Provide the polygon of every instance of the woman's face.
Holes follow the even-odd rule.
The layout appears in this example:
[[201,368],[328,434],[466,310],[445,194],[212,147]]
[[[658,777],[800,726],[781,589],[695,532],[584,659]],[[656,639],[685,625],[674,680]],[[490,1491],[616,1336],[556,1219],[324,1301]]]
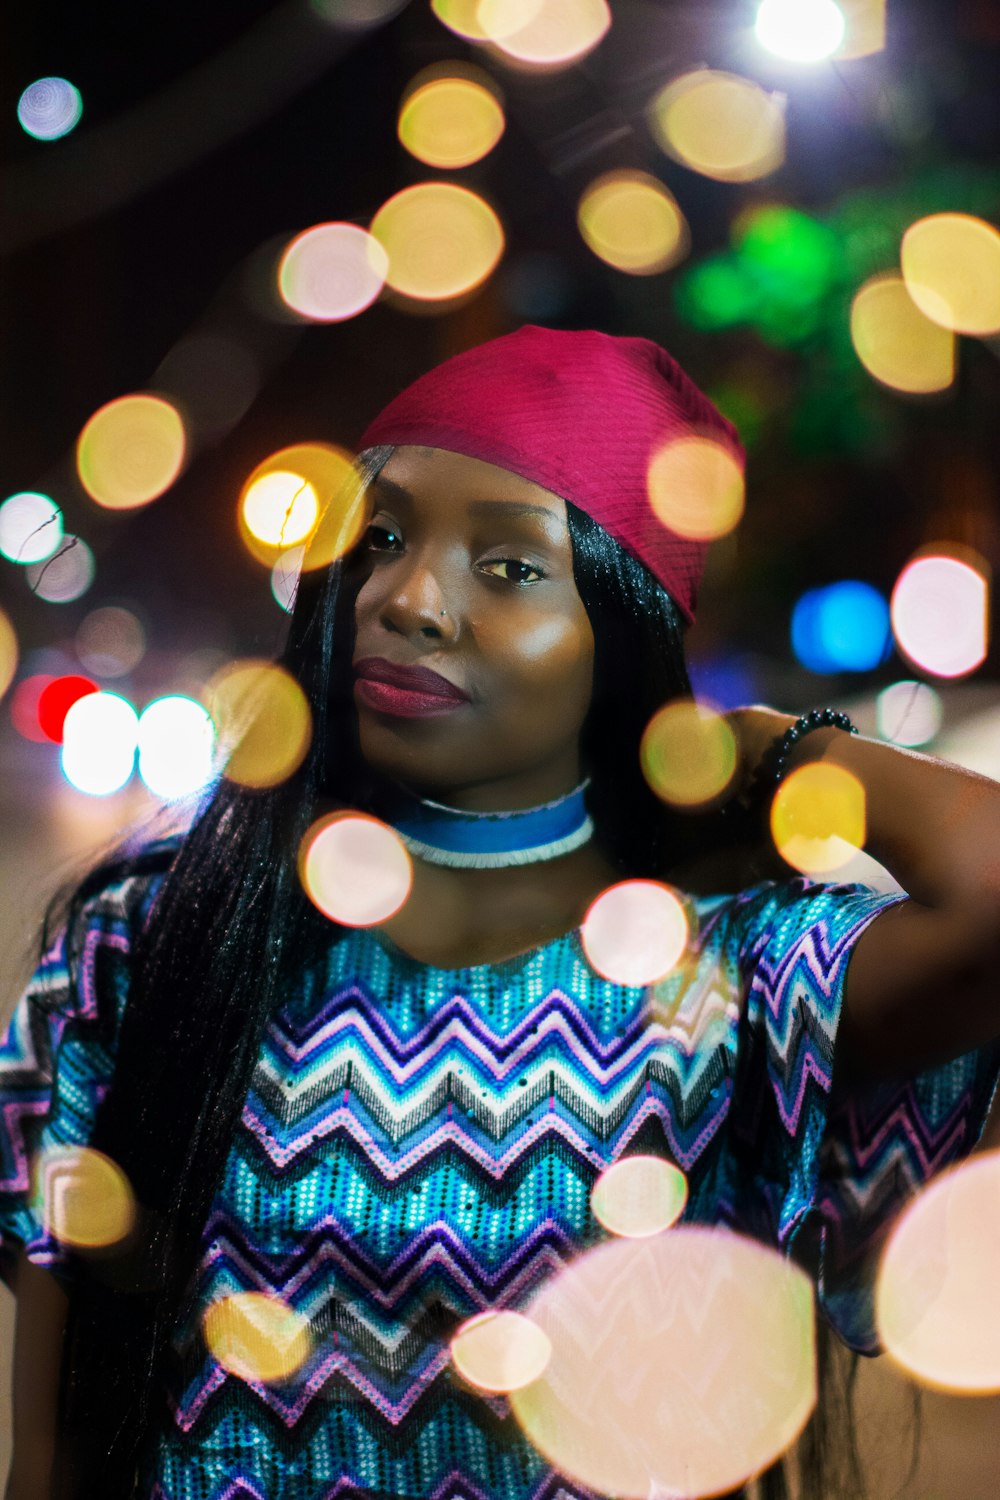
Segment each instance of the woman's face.
[[571,544],[564,501],[536,484],[487,463],[436,449],[399,447],[371,487],[372,521],[364,543],[370,571],[356,599],[355,696],[362,754],[376,771],[456,805],[483,810],[533,806],[564,794],[580,780],[579,737],[591,701],[594,645],[590,624],[574,582]]

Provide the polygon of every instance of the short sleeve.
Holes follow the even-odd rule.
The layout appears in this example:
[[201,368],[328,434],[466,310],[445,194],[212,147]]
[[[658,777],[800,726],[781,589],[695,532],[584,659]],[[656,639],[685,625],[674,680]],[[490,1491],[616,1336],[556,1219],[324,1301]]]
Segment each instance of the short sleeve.
[[820,885],[801,877],[786,882],[766,882],[739,895],[731,906],[732,933],[746,992],[732,1104],[732,1135],[746,1186],[742,1201],[747,1230],[766,1234],[814,1275],[823,1312],[845,1342],[863,1354],[880,1352],[874,1319],[874,1278],[878,1257],[892,1222],[910,1197],[938,1171],[972,1151],[986,1123],[1000,1067],[1000,1046],[990,1045],[902,1081],[844,1089],[834,1082],[834,1058],[848,962],[857,939],[880,913],[908,897],[876,892],[860,884]]
[[13,1014],[0,1041],[0,1275],[8,1281],[22,1246],[31,1261],[65,1277],[72,1274],[72,1255],[49,1231],[34,1168],[42,1152],[88,1145],[92,1139],[97,1111],[113,1077],[117,1037],[127,997],[138,891],[134,879],[102,891],[83,904],[69,932],[64,931],[43,958]]

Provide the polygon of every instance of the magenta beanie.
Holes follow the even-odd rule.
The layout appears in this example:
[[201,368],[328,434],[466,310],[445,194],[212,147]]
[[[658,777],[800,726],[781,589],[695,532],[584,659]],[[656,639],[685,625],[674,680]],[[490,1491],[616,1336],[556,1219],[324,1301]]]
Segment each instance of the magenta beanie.
[[447,450],[496,465],[538,484],[583,510],[654,574],[691,624],[708,543],[675,534],[659,520],[648,500],[647,473],[652,456],[671,439],[692,434],[707,436],[723,445],[743,468],[744,454],[735,429],[664,349],[648,339],[528,326],[452,357],[415,380],[376,417],[360,439],[360,451],[381,444],[422,446]]

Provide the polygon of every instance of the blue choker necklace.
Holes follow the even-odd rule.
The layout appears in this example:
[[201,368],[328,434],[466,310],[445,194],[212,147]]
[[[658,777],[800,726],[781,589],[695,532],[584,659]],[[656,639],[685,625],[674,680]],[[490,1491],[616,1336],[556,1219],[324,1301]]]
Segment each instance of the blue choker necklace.
[[563,797],[534,808],[504,812],[470,812],[448,807],[399,788],[399,799],[388,819],[410,852],[428,863],[462,869],[498,869],[550,860],[572,852],[589,841],[595,831],[583,798],[589,779]]

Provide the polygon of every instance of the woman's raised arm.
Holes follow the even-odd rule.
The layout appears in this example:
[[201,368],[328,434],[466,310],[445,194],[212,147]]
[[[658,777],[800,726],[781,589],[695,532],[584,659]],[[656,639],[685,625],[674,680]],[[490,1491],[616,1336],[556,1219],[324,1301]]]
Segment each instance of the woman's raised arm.
[[12,1283],[17,1302],[12,1388],[13,1396],[13,1450],[4,1500],[47,1500],[53,1495],[59,1380],[68,1303],[67,1293],[53,1275],[31,1263],[22,1253],[18,1261]]

